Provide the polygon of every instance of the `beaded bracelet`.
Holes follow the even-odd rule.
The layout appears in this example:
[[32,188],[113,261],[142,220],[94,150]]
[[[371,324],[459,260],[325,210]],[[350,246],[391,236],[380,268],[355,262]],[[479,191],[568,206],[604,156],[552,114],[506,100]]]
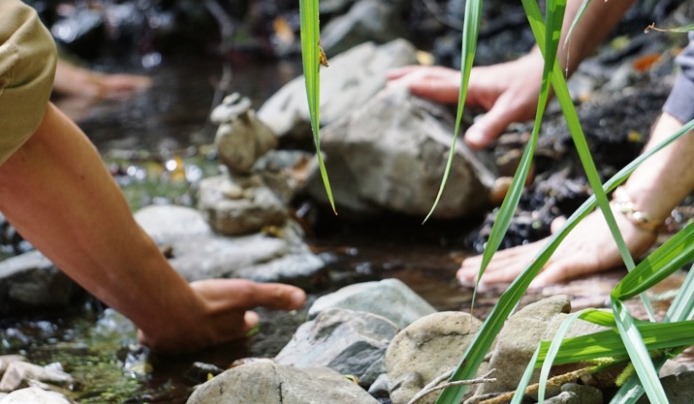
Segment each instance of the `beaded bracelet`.
[[627,194],[623,187],[619,187],[614,190],[612,204],[616,209],[619,212],[633,224],[642,229],[656,233],[664,227],[664,222],[652,219],[647,213],[637,210]]

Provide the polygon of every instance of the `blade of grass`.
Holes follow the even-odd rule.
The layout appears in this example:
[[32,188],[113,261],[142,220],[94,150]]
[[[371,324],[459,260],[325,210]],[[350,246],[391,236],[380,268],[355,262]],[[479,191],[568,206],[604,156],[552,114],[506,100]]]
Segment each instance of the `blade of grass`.
[[[594,194],[586,200],[567,220],[564,226],[549,238],[548,243],[539,251],[537,256],[525,270],[516,279],[500,297],[498,301],[477,333],[473,341],[464,353],[458,366],[452,376],[452,380],[470,379],[474,377],[479,367],[506,319],[526,291],[529,284],[545,264],[559,245],[574,227],[595,208],[596,202]],[[645,152],[628,164],[603,185],[604,192],[611,191],[624,181],[641,163],[682,136],[694,129],[694,119],[666,139]],[[457,403],[455,396],[446,398],[447,401],[437,401],[437,403]],[[465,391],[464,387],[460,392],[461,398]],[[561,74],[561,70],[554,73]]]
[[461,50],[461,66],[460,89],[457,110],[455,125],[454,134],[448,158],[438,193],[432,207],[423,222],[426,222],[431,216],[435,210],[443,194],[450,172],[456,148],[455,145],[460,132],[470,74],[473,65],[477,44],[478,35],[481,18],[482,0],[467,0],[466,2],[463,26]]
[[[672,322],[691,320],[694,316],[694,299],[691,298],[691,291],[694,286],[694,265],[689,270],[679,291],[668,310],[665,317],[665,321]],[[643,388],[637,376],[633,374],[620,388],[610,402],[612,404],[635,403],[640,399],[644,392]],[[659,370],[667,360],[667,357],[654,359],[654,367]]]
[[[493,226],[485,251],[479,277],[497,249],[510,222],[511,217],[517,205],[524,180],[530,166],[532,154],[546,104],[549,98],[550,88],[550,75],[552,71],[558,71],[559,67],[555,62],[555,57],[561,33],[561,25],[566,5],[566,1],[560,0],[549,2],[545,27],[550,41],[538,42],[544,54],[550,56],[545,58],[546,62],[544,67],[533,136],[524,153],[525,165],[516,172],[509,193],[505,199],[500,212]],[[499,301],[485,322],[475,340],[480,341],[480,345],[472,343],[460,364],[451,377],[451,381],[460,380],[475,372],[499,331],[508,315],[513,309],[538,271],[539,267],[534,271],[527,271],[514,282],[515,288],[509,289],[511,293],[505,302]],[[437,401],[438,404],[449,403],[458,403],[462,398],[466,390],[466,386],[453,386],[443,390]],[[542,16],[537,7],[536,12],[532,14],[528,13],[528,20],[539,19],[542,26]],[[486,329],[490,336],[486,337],[480,333]],[[472,361],[466,364],[466,360]]]
[[[664,403],[669,402],[661,384],[653,363],[640,333],[636,326],[634,319],[624,307],[620,300],[612,299],[612,305],[616,320],[618,330],[636,372],[647,396],[652,403]],[[657,325],[670,325],[666,323]]]
[[631,272],[624,277],[613,289],[611,293],[612,298],[623,301],[645,291],[688,263],[694,258],[694,222],[689,224],[669,239],[662,245],[647,257]]
[[327,196],[334,213],[337,214],[328,174],[320,148],[320,71],[321,61],[319,10],[318,0],[300,0],[300,29],[303,69],[311,124],[318,162],[321,176]]

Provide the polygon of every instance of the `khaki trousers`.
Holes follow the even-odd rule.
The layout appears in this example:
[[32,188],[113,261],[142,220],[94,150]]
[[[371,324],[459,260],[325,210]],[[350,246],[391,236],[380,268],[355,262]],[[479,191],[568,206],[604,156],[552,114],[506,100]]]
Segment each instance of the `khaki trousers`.
[[42,120],[51,92],[55,71],[55,66],[57,58],[55,44],[50,34],[40,21],[34,9],[17,0],[0,0],[0,164],[4,163],[35,131]]

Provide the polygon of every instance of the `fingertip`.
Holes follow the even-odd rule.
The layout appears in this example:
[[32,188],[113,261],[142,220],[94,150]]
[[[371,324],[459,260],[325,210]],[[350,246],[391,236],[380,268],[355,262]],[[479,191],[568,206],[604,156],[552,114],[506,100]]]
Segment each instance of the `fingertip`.
[[252,330],[252,329],[258,325],[259,321],[259,316],[255,311],[249,310],[244,313],[245,332],[246,331],[247,332]]
[[297,309],[303,307],[305,303],[307,298],[306,294],[302,289],[298,288],[294,288],[289,294],[290,308]]
[[469,128],[465,134],[464,139],[465,143],[471,148],[475,150],[480,150],[484,149],[490,145],[496,136],[490,133],[479,125],[480,124],[475,124]]

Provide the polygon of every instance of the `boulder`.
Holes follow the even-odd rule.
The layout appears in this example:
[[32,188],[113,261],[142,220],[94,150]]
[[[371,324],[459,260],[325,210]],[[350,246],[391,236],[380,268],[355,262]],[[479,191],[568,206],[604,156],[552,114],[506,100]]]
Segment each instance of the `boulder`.
[[[322,130],[321,149],[326,156],[326,163],[336,204],[341,209],[361,215],[390,212],[423,217],[430,211],[439,189],[443,176],[453,138],[453,119],[443,107],[413,96],[402,86],[392,86],[382,91],[353,114],[346,116]],[[485,152],[473,152],[460,140],[456,145],[456,150],[445,190],[433,215],[434,218],[445,219],[456,218],[480,212],[489,202],[489,190],[496,176],[493,165]],[[307,189],[313,198],[325,203],[327,198],[320,177],[315,175],[309,182]]]
[[[405,40],[396,40],[380,46],[371,43],[365,43],[329,59],[330,66],[321,70],[321,97],[320,110],[321,126],[326,125],[350,114],[370,99],[386,85],[386,73],[389,69],[417,63],[415,48]],[[257,116],[263,122],[279,137],[288,136],[306,141],[311,139],[311,132],[304,77],[300,76],[289,82],[265,102],[258,111]]]
[[279,365],[270,360],[262,360],[253,362],[228,370],[197,388],[188,400],[186,404],[244,404],[248,403],[283,404],[326,403],[337,404],[375,404],[379,402],[358,386],[337,372],[328,368],[317,368],[299,369],[288,366]]
[[324,311],[337,308],[372,313],[384,317],[396,324],[399,329],[404,328],[419,318],[436,312],[436,309],[414,292],[400,280],[392,278],[378,281],[358,283],[344,287],[337,291],[319,298],[313,303],[308,312],[308,318],[313,319]]
[[[389,381],[390,397],[394,404],[406,403],[425,386],[435,379],[456,366],[459,362],[462,355],[472,341],[481,324],[479,320],[467,313],[461,312],[440,312],[429,315],[418,320],[399,332],[391,342],[386,352],[385,361]],[[422,398],[418,403],[434,403],[439,395],[431,394]]]
[[331,309],[322,312],[314,319],[300,326],[290,341],[275,358],[278,364],[287,365],[303,368],[325,366],[344,374],[356,376],[361,385],[368,388],[385,370],[383,359],[388,343],[400,329],[390,321],[380,316],[369,313],[338,309]]

